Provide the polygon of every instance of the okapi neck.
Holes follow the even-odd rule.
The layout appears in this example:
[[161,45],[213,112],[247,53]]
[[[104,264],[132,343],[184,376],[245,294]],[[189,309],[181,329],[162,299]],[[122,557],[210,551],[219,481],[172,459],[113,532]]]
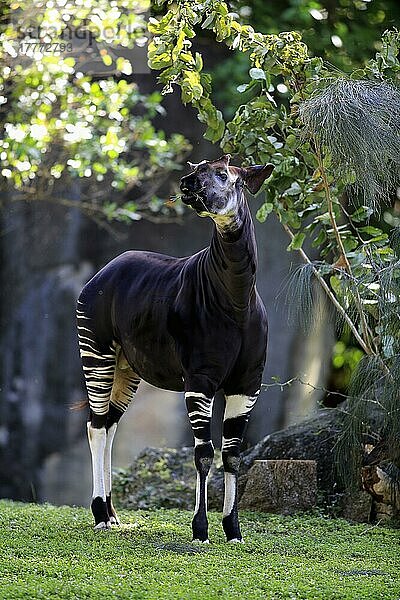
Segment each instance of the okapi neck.
[[211,248],[215,247],[219,253],[222,253],[227,260],[233,263],[239,263],[246,262],[246,258],[253,257],[256,262],[257,258],[257,250],[255,236],[254,226],[250,212],[246,202],[244,201],[240,205],[237,215],[232,220],[232,227],[226,226],[223,230],[221,227],[215,226],[211,243]]
[[215,230],[214,234],[217,233],[225,243],[233,243],[241,239],[244,229],[248,225],[252,226],[252,221],[249,209],[246,200],[242,194],[238,206],[237,212],[229,216],[225,217],[224,221],[219,221],[215,218]]
[[209,271],[215,285],[223,286],[231,305],[237,310],[242,311],[248,307],[255,288],[257,261],[257,250],[253,222],[248,208],[245,203],[240,216],[241,220],[240,228],[225,233],[215,228],[209,250]]

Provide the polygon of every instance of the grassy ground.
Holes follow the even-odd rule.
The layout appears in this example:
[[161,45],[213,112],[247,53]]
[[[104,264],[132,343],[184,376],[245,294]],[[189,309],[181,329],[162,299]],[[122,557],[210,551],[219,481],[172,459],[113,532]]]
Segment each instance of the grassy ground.
[[84,599],[110,598],[149,599],[213,599],[217,598],[335,600],[353,599],[396,600],[400,598],[400,531],[364,525],[351,525],[342,520],[332,520],[317,516],[286,517],[248,513],[241,515],[246,542],[242,545],[225,543],[220,525],[220,514],[210,514],[211,545],[189,544],[191,513],[175,510],[147,512],[122,511],[123,526],[110,532],[93,532],[89,511],[80,508],[41,506],[0,501],[1,534],[0,539],[0,596],[2,600],[27,598]]

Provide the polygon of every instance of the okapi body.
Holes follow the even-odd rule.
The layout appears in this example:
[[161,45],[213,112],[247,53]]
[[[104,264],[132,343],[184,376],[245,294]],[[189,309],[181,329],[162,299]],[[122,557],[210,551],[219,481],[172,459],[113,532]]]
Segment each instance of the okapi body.
[[216,161],[204,161],[192,167],[193,171],[181,180],[182,200],[202,216],[209,216],[215,221],[215,226],[210,246],[188,258],[176,258],[145,251],[128,251],[111,261],[86,284],[79,298],[77,311],[79,342],[90,407],[88,435],[92,457],[93,477],[92,509],[96,529],[106,529],[119,522],[111,501],[111,449],[118,422],[134,395],[141,379],[155,386],[168,390],[183,391],[194,438],[197,479],[195,514],[192,522],[193,540],[208,542],[207,501],[207,477],[215,454],[211,438],[211,417],[214,394],[222,389],[226,400],[223,428],[222,453],[225,474],[225,496],[223,510],[223,527],[228,541],[242,541],[237,509],[237,480],[240,458],[240,447],[249,416],[258,396],[266,357],[267,321],[265,309],[255,287],[257,255],[253,224],[243,191],[244,184],[255,194],[272,171],[272,165],[241,168],[228,165],[231,158],[227,155]]

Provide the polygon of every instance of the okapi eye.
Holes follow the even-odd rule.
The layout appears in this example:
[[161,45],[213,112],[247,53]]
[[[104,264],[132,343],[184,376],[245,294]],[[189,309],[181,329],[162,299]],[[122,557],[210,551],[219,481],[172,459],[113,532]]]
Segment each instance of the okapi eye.
[[217,172],[217,176],[223,181],[226,181],[227,179],[227,174],[224,172]]

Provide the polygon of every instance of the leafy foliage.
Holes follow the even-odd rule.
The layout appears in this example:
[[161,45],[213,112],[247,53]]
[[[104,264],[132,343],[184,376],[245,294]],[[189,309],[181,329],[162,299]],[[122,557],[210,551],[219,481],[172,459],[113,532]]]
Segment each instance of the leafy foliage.
[[[139,1],[127,0],[117,6],[105,1],[80,4],[46,2],[43,8],[27,2],[15,2],[13,18],[0,29],[1,48],[0,57],[4,65],[0,78],[0,114],[2,132],[0,142],[1,186],[11,192],[10,199],[62,201],[65,205],[76,205],[90,214],[102,217],[136,220],[153,207],[160,209],[156,193],[160,183],[170,171],[176,169],[190,147],[182,135],[175,133],[169,139],[151,123],[155,116],[164,114],[159,92],[146,96],[140,93],[136,84],[126,78],[133,71],[129,59],[112,55],[115,48],[133,46],[138,35],[127,34],[137,26],[143,33],[144,17],[138,10]],[[82,50],[76,53],[56,49],[56,39],[68,46],[68,31],[81,31],[91,34],[89,43],[96,43],[105,66],[113,67],[106,78],[86,69],[87,54]],[[79,179],[82,201],[78,202],[66,193],[74,179]],[[51,45],[48,53],[39,42],[45,40]],[[111,40],[104,36],[106,30],[115,32]],[[88,14],[92,16],[89,22],[93,30],[86,31]],[[131,198],[124,202],[121,193],[128,194]]]
[[[206,120],[207,114],[218,114],[217,121],[208,120],[207,137],[220,143],[224,151],[238,155],[246,162],[273,163],[275,168],[265,191],[265,200],[257,215],[262,222],[272,212],[276,213],[291,240],[287,250],[298,250],[308,266],[297,271],[290,288],[307,319],[313,300],[310,275],[318,281],[337,311],[339,319],[349,329],[367,357],[354,374],[353,388],[355,397],[349,406],[349,420],[342,435],[340,461],[345,462],[351,451],[355,457],[347,464],[355,466],[361,455],[362,435],[368,428],[368,411],[365,403],[366,391],[356,386],[358,377],[380,392],[379,408],[384,420],[392,422],[392,436],[400,437],[400,415],[390,408],[399,401],[398,390],[391,375],[400,352],[398,303],[400,299],[398,251],[387,232],[371,224],[370,217],[381,208],[383,199],[391,198],[400,184],[399,155],[400,67],[399,59],[400,35],[396,30],[385,32],[377,55],[348,76],[334,70],[320,58],[311,56],[299,33],[261,34],[248,25],[240,23],[224,2],[207,0],[200,6],[192,2],[167,3],[169,8],[162,20],[153,19],[152,28],[156,41],[150,54],[150,66],[162,69],[160,77],[167,93],[175,83],[181,87],[183,102],[191,102],[198,110],[200,120]],[[224,129],[221,115],[212,104],[209,78],[202,73],[202,61],[190,51],[195,26],[209,29],[230,48],[248,54],[250,79],[238,88],[245,100]],[[279,77],[287,92],[287,102],[281,102],[272,83],[272,77]],[[319,250],[320,260],[313,264],[303,248],[306,242]],[[161,53],[168,62],[165,66],[153,61]],[[394,451],[396,444],[389,444],[392,460],[400,460]],[[374,366],[366,378],[363,374],[363,364]],[[190,80],[199,82],[189,93]],[[187,77],[188,64],[192,80]]]
[[[282,0],[278,3],[261,0],[254,0],[250,3],[245,0],[238,0],[230,4],[240,16],[240,20],[254,26],[263,33],[276,33],[294,30],[299,31],[309,50],[310,56],[318,56],[331,65],[346,73],[350,73],[358,68],[362,68],[372,49],[376,50],[380,48],[380,39],[384,31],[400,21],[400,6],[396,0],[375,0],[371,2],[342,0],[318,0]],[[244,81],[249,68],[249,62],[246,55],[235,53],[213,69],[214,77],[215,98],[224,108],[224,114],[231,114],[243,100],[235,89]],[[287,89],[278,75],[271,78],[270,92],[274,91],[278,103],[284,102],[287,96]],[[226,72],[230,75],[227,81]]]
[[282,33],[278,35],[263,35],[254,31],[250,25],[242,25],[234,17],[234,13],[229,12],[226,3],[215,0],[207,0],[202,4],[184,1],[175,3],[158,0],[157,5],[169,4],[169,10],[161,19],[151,18],[149,28],[154,37],[149,46],[149,63],[152,69],[161,70],[159,78],[165,84],[164,93],[170,93],[174,84],[180,85],[183,104],[191,103],[198,111],[200,121],[208,124],[204,137],[217,142],[222,136],[225,128],[222,114],[213,104],[211,98],[211,77],[203,72],[203,61],[199,53],[193,54],[191,49],[196,27],[214,31],[217,41],[224,41],[229,47],[250,53],[251,64],[255,67],[252,73],[254,80],[263,80],[261,64],[272,71],[291,73],[299,67],[307,56],[306,46],[301,42],[300,35],[294,32]]

